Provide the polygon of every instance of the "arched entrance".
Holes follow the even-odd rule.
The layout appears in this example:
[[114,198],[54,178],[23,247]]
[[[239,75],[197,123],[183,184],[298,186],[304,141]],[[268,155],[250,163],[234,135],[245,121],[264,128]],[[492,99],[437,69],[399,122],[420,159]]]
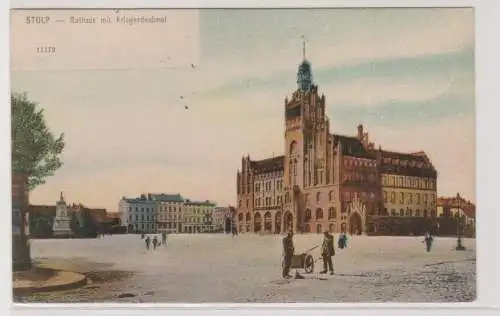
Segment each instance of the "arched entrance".
[[358,212],[353,212],[355,213],[352,213],[349,219],[349,233],[352,235],[361,235],[362,231],[362,224],[361,217]]
[[270,212],[266,212],[264,216],[264,231],[267,233],[271,233],[272,231],[272,216]]
[[280,232],[281,234],[281,213],[282,212],[278,211],[275,216],[275,233],[279,234]]
[[245,222],[245,226],[246,232],[251,232],[251,215],[249,211],[247,214],[246,212]]
[[256,233],[261,231],[262,227],[262,215],[261,217],[260,213],[256,213],[254,217],[254,232]]
[[284,215],[284,228],[283,226],[284,231],[288,231],[293,230],[293,216],[290,212],[286,212]]

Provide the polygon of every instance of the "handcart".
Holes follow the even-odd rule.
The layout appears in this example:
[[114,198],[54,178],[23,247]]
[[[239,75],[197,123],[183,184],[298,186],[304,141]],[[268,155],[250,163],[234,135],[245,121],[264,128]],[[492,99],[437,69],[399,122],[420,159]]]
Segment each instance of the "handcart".
[[[319,247],[317,244],[316,246],[315,246],[300,254],[294,254],[291,261],[291,265],[290,268],[293,269],[304,269],[305,273],[311,273],[314,271],[314,267],[315,261],[313,257],[309,252]],[[284,259],[282,263],[284,267]]]

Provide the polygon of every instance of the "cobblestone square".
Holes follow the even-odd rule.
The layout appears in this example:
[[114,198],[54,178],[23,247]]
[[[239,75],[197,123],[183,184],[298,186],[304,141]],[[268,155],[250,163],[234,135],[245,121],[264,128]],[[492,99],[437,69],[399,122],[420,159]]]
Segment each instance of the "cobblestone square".
[[[452,238],[436,238],[432,251],[427,254],[421,237],[373,237],[353,236],[347,249],[337,251],[334,261],[336,275],[319,275],[322,266],[318,248],[312,252],[316,262],[313,274],[304,274],[305,279],[282,280],[281,275],[281,236],[242,235],[234,237],[223,235],[170,235],[167,246],[146,253],[143,240],[137,235],[109,236],[99,239],[32,240],[33,259],[38,263],[50,262],[64,270],[83,272],[91,280],[87,286],[76,290],[39,294],[18,298],[21,302],[128,302],[193,303],[214,302],[227,303],[270,302],[274,303],[287,302],[444,302],[473,301],[476,295],[475,239],[464,239],[467,251],[459,252],[454,250],[456,240]],[[321,242],[322,235],[295,235],[296,252],[300,253]]]

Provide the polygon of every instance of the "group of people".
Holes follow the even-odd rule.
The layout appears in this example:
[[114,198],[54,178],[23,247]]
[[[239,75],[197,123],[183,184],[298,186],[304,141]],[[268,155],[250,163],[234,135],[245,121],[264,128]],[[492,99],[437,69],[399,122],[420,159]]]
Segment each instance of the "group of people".
[[141,234],[141,238],[145,240],[146,249],[147,251],[151,249],[151,245],[153,249],[153,250],[162,245],[166,246],[167,242],[167,234],[166,232],[162,232],[161,237],[161,242],[156,234],[152,237],[148,235]]
[[[329,231],[325,231],[321,248],[321,256],[323,263],[323,269],[319,274],[325,274],[329,271],[332,276],[334,273],[333,257],[335,256],[334,237]],[[293,233],[291,230],[283,240],[283,245],[284,261],[282,275],[285,278],[291,277],[289,274],[293,256],[295,251],[294,247],[293,238]],[[347,247],[347,236],[344,232],[339,237],[338,246],[341,250]]]
[[[323,262],[323,270],[319,273],[324,274],[329,271],[332,276],[334,274],[333,257],[335,256],[334,237],[329,231],[325,231],[321,249],[321,258]],[[291,230],[283,240],[283,248],[284,258],[282,276],[285,278],[291,277],[289,274],[293,256],[295,252],[293,240],[293,233]],[[339,235],[338,242],[338,248],[341,249],[347,248],[348,235],[344,232]],[[423,243],[425,243],[427,252],[431,251],[432,246],[434,239],[430,232],[426,232]]]

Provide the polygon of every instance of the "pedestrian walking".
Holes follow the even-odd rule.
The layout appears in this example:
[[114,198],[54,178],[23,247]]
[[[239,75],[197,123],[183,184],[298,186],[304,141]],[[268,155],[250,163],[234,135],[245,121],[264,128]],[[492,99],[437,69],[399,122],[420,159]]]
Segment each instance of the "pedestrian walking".
[[348,238],[346,233],[344,232],[342,233],[341,233],[338,239],[338,247],[339,249],[343,249],[347,247],[347,240]]
[[293,233],[291,230],[283,240],[283,264],[282,277],[285,278],[291,277],[289,273],[292,260],[294,254]]
[[158,240],[157,236],[154,236],[152,243],[153,243],[153,249],[155,250],[157,248],[158,244]]
[[426,234],[423,242],[426,244],[426,248],[427,252],[430,252],[432,246],[433,240],[433,239],[432,235],[428,232]]
[[150,250],[151,238],[148,236],[145,238],[146,250]]
[[322,245],[322,249],[321,253],[323,261],[323,271],[319,272],[322,274],[326,274],[329,269],[331,275],[335,274],[334,273],[333,263],[332,259],[335,254],[334,241],[334,236],[327,231],[324,232],[324,237]]
[[165,231],[163,232],[162,233],[162,243],[165,247],[166,245],[167,237],[167,233]]

